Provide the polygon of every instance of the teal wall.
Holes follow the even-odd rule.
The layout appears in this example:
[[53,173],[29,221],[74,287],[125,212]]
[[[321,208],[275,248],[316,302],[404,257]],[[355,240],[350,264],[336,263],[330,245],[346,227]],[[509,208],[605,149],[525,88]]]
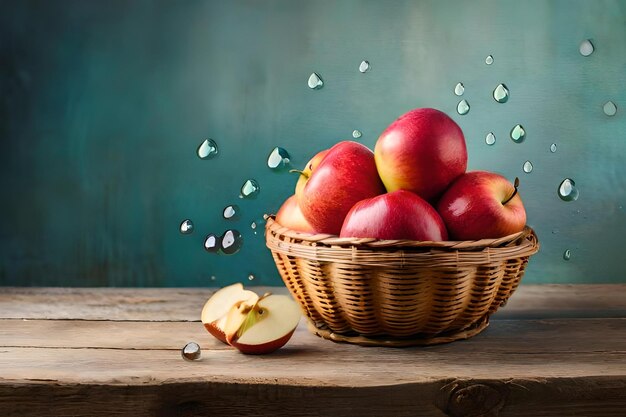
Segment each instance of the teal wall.
[[[12,1],[0,1],[0,285],[159,286],[219,286],[255,275],[253,283],[271,285],[281,283],[260,233],[255,235],[249,224],[277,207],[294,190],[294,174],[273,172],[265,166],[268,153],[277,145],[289,150],[294,165],[300,167],[317,151],[350,137],[354,128],[363,131],[361,142],[371,147],[382,130],[400,114],[415,107],[436,107],[450,114],[466,132],[470,168],[498,171],[511,179],[519,175],[530,224],[538,231],[543,249],[531,260],[525,283],[626,282],[622,256],[626,238],[626,1],[289,1]],[[204,252],[203,241],[207,233],[220,234],[229,227],[242,231],[245,245],[237,255],[220,256]],[[563,202],[557,196],[557,186],[566,176],[574,179],[581,195],[577,201]],[[195,149],[205,137],[218,142],[220,154],[212,160],[199,160]],[[239,188],[248,177],[259,181],[262,191],[256,200],[239,200]],[[453,88],[461,81],[472,110],[465,116],[457,115]],[[502,81],[512,92],[507,104],[496,104],[490,92]],[[242,207],[239,221],[223,220],[222,207],[234,203]],[[527,129],[526,141],[517,145],[507,135],[517,122]],[[324,78],[324,89],[308,89],[307,78],[314,70]],[[187,217],[195,222],[195,233],[181,236],[178,224]],[[590,38],[597,50],[586,58],[579,53],[579,43]],[[617,104],[617,115],[606,117],[601,107],[608,99]],[[363,58],[371,62],[371,70],[363,75],[357,69]],[[492,130],[498,141],[487,147],[484,138]],[[532,174],[521,171],[526,159],[535,165]],[[492,54],[495,63],[486,66],[485,56]],[[562,259],[566,249],[571,249],[571,260]],[[557,143],[557,153],[549,152],[550,143]]]

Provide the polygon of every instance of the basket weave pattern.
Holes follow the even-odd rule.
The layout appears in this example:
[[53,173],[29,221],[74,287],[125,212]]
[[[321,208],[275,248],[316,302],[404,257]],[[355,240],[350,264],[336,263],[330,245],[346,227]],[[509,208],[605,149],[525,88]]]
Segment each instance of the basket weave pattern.
[[326,329],[337,335],[357,335],[391,341],[406,338],[428,339],[440,334],[454,335],[482,322],[486,323],[489,316],[505,303],[519,284],[530,256],[538,251],[539,244],[534,231],[528,227],[522,232],[504,238],[456,242],[417,242],[413,241],[340,238],[330,235],[306,235],[287,229],[268,217],[266,227],[266,243],[271,252],[282,279],[316,329]]

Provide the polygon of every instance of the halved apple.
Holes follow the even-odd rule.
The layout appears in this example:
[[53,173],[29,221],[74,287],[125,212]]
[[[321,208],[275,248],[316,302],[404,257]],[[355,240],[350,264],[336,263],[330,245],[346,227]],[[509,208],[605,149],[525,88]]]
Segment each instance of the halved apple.
[[236,304],[240,302],[245,301],[251,304],[255,304],[259,298],[257,294],[252,291],[244,290],[242,283],[237,283],[232,285],[224,287],[211,296],[204,306],[201,315],[201,320],[206,330],[223,343],[227,343],[224,331],[228,314],[231,308]]
[[274,295],[267,293],[255,301],[248,300],[237,302],[229,311],[224,330],[225,337],[227,342],[245,354],[263,354],[270,353],[280,348],[287,343],[293,334],[299,322],[301,315],[301,311],[297,303],[288,296],[284,295]]

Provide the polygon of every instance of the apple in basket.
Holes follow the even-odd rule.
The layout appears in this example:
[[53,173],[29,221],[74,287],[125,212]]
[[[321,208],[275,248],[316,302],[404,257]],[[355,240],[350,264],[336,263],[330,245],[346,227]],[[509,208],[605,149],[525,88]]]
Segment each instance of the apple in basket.
[[296,172],[300,174],[299,178],[296,184],[295,193],[296,196],[302,193],[302,189],[304,188],[308,181],[312,173],[317,167],[322,160],[326,155],[330,149],[326,149],[319,152],[310,159],[307,163],[302,171],[298,170],[292,170],[289,172]]
[[465,140],[462,130],[451,118],[441,111],[430,108],[419,108],[407,112],[388,126],[378,139],[375,146],[375,158],[378,171],[387,191],[391,192],[400,189],[411,191],[428,201],[435,201],[453,180],[465,172],[467,165],[467,154]]
[[373,152],[368,148],[360,143],[349,141],[342,141],[333,146],[313,168],[308,176],[303,172],[296,188],[296,194],[299,206],[305,217],[317,232],[338,235],[341,229],[345,216],[358,201],[385,193],[385,188],[378,175]]
[[270,353],[278,349],[287,343],[298,325],[301,315],[299,305],[288,296],[267,294],[260,297],[252,291],[244,290],[242,283],[237,283],[218,290],[206,303],[202,311],[202,321],[206,329],[219,340],[229,344],[246,354],[259,354]]
[[520,196],[518,192],[519,181],[516,177],[515,184],[511,184],[508,180],[499,174],[483,171],[473,171],[465,174],[454,181],[438,202],[437,207],[445,223],[451,238],[458,240],[472,240],[503,237],[523,230],[526,223],[526,213]]
[[312,234],[316,232],[303,215],[297,203],[297,199],[295,195],[291,195],[282,205],[279,209],[276,215],[276,222],[283,226],[295,231],[310,233]]
[[422,198],[411,192],[403,190],[398,190],[393,192],[360,201],[353,207],[347,215],[341,230],[340,237],[355,237],[385,239],[402,239],[422,241],[440,241],[447,240],[447,232],[443,221],[440,216],[432,206]]

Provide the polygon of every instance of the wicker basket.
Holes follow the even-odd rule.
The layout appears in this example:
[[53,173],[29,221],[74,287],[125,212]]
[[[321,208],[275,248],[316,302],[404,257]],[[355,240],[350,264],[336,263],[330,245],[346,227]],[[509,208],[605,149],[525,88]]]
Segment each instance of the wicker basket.
[[278,270],[288,289],[301,306],[310,321],[309,326],[316,335],[335,341],[374,346],[404,346],[438,344],[471,337],[486,328],[490,315],[506,302],[518,285],[531,255],[538,251],[539,245],[536,234],[527,226],[522,232],[502,238],[474,241],[418,242],[414,241],[341,238],[330,235],[307,235],[290,230],[275,222],[272,216],[266,216],[266,243],[272,254]]

